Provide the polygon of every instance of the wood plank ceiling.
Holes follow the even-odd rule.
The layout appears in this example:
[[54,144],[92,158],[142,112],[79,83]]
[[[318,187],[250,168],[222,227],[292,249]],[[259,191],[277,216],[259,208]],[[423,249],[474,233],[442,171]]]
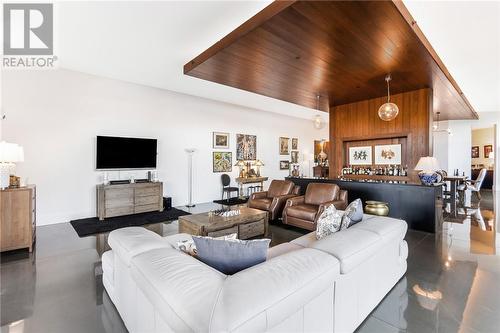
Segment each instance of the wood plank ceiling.
[[328,111],[330,107],[386,95],[386,85],[384,79],[387,73],[392,74],[391,93],[398,93],[431,87],[433,91],[433,111],[441,111],[441,119],[478,119],[476,113],[401,1],[278,1],[271,4],[235,30],[184,66],[185,74],[315,109],[317,108],[317,95],[320,95],[319,110]]

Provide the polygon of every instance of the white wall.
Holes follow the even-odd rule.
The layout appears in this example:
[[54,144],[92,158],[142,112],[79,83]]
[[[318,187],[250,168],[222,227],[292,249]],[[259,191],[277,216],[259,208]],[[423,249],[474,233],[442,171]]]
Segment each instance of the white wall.
[[479,158],[472,158],[472,164],[476,165],[480,164],[489,167],[493,164],[491,159],[487,158],[489,157],[484,155],[484,145],[492,145],[495,150],[494,133],[495,135],[493,126],[488,128],[472,129],[472,146],[479,146]]
[[[321,130],[314,129],[312,121],[284,116],[191,96],[66,70],[45,71],[15,71],[3,73],[3,108],[8,117],[3,123],[3,139],[23,146],[25,150],[25,162],[17,165],[17,174],[37,186],[38,196],[37,200],[38,225],[63,222],[76,218],[95,216],[95,185],[101,181],[102,173],[95,171],[95,135],[107,135],[158,138],[158,176],[164,183],[164,195],[172,196],[174,205],[187,204],[187,155],[184,148],[197,148],[194,163],[194,203],[207,202],[220,197],[220,173],[212,173],[212,131],[230,132],[230,149],[235,164],[235,133],[257,135],[257,155],[265,164],[260,173],[271,178],[283,178],[289,172],[279,170],[278,138],[282,136],[299,138],[299,151],[312,153],[314,140],[328,138],[328,125]],[[136,178],[142,177],[145,171],[135,173]],[[237,169],[233,167],[232,177],[237,177]],[[128,178],[127,172],[122,172],[120,178]],[[120,177],[116,172],[114,178]]]
[[[500,112],[489,112],[485,113],[480,113],[480,120],[456,121],[443,121],[439,124],[441,129],[451,128],[452,136],[445,133],[434,133],[434,138],[433,145],[434,155],[440,163],[442,168],[450,172],[458,168],[461,172],[465,172],[466,175],[470,176],[471,163],[472,129],[492,127],[496,125],[498,133],[500,122]],[[494,190],[498,191],[500,188],[500,179],[499,175],[500,169],[498,158],[500,151],[499,147],[500,137],[496,132],[495,145],[495,167],[494,176],[495,174]]]

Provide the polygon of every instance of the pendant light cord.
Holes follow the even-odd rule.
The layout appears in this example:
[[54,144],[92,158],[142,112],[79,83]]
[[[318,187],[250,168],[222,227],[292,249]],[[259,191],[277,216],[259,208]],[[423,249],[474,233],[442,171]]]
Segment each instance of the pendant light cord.
[[389,104],[390,100],[390,86],[389,88],[390,77],[387,77],[386,80],[387,84],[387,88],[388,100],[387,100]]

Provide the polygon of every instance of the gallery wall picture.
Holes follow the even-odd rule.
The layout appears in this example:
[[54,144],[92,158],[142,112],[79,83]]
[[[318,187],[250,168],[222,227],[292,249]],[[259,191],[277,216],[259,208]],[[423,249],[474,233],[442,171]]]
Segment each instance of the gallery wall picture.
[[254,135],[240,134],[236,134],[236,160],[256,160],[256,136]]
[[280,137],[279,140],[279,147],[280,155],[288,155],[290,151],[289,148],[289,138],[285,137]]
[[479,146],[472,146],[471,149],[471,158],[479,158],[479,152],[480,154]]
[[282,160],[284,161],[280,161],[280,170],[289,170],[290,166],[290,161],[288,161]]
[[375,165],[398,165],[402,164],[401,144],[394,144],[390,145],[375,145]]
[[213,132],[213,149],[229,149],[229,133],[217,132]]
[[298,150],[298,138],[292,138],[292,148],[290,149],[294,150]]
[[484,158],[490,158],[490,154],[493,150],[493,146],[491,145],[485,145],[484,148]]
[[372,147],[370,146],[363,146],[361,147],[350,147],[349,150],[349,164],[352,165],[371,165],[372,163]]
[[219,172],[231,172],[232,170],[232,152],[213,152],[213,171],[214,173]]
[[294,164],[300,163],[299,162],[299,151],[291,151],[291,155],[290,153],[291,159],[291,163]]

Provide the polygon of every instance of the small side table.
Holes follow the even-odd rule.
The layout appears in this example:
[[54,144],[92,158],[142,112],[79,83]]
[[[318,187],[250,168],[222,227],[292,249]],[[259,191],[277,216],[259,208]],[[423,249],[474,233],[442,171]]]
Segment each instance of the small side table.
[[252,184],[259,183],[260,185],[260,187],[263,191],[263,183],[268,180],[268,177],[239,177],[235,179],[236,181],[239,185],[240,189],[240,198],[243,197],[244,194],[243,187],[244,184]]

